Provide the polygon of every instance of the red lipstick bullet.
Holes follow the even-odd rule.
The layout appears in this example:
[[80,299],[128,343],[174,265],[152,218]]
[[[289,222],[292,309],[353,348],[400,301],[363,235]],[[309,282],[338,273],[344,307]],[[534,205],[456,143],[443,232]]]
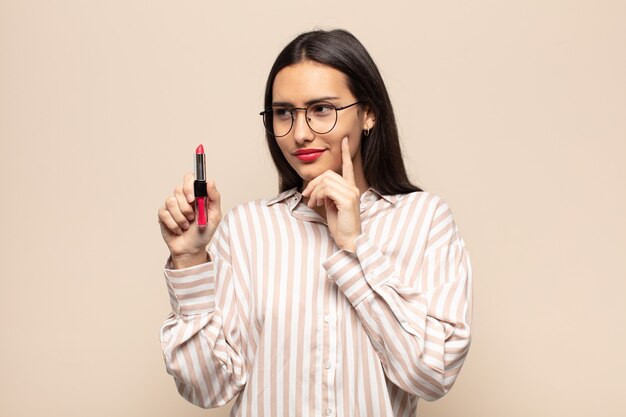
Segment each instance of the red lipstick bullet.
[[207,220],[206,214],[208,197],[206,186],[206,166],[204,149],[201,143],[197,148],[195,154],[195,170],[194,193],[196,206],[197,220],[197,224],[200,226],[206,226]]

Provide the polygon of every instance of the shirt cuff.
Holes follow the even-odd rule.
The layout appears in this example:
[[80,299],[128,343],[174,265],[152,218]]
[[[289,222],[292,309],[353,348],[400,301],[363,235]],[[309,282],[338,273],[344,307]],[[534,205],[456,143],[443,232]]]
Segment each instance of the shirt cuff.
[[366,234],[362,232],[355,240],[356,253],[343,249],[336,252],[322,263],[327,273],[328,279],[336,283],[355,308],[363,299],[374,292],[376,288],[392,277],[393,270],[386,256],[371,242]]
[[164,267],[164,274],[170,298],[170,303],[175,314],[180,315],[193,315],[213,312],[215,309],[215,279],[214,262],[208,262],[185,268],[173,269],[171,256],[169,256]]

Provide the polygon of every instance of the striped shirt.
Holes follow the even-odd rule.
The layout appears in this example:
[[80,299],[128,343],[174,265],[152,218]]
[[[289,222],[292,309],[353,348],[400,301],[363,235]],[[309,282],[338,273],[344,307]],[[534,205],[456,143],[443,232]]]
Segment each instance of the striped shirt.
[[296,187],[269,198],[238,204],[224,215],[208,248],[210,262],[182,269],[173,269],[170,256],[163,268],[172,311],[161,327],[160,338],[167,373],[173,376],[180,396],[203,409],[222,406],[239,394],[232,407],[231,416],[415,416],[419,397],[432,401],[448,392],[458,376],[470,346],[472,275],[469,255],[445,200],[426,191],[384,196],[371,187],[360,196],[362,232],[355,240],[356,252],[336,247],[325,220],[304,203]]

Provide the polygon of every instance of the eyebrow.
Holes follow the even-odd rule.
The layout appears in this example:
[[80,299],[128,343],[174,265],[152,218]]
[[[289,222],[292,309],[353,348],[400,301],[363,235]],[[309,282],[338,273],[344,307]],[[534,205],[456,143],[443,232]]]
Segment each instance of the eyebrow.
[[[307,105],[307,106],[313,103],[315,103],[321,101],[332,100],[339,99],[339,97],[329,96],[323,96],[325,97],[316,98],[308,101],[303,104]],[[274,102],[273,101],[272,106],[294,106],[294,104],[289,102]]]

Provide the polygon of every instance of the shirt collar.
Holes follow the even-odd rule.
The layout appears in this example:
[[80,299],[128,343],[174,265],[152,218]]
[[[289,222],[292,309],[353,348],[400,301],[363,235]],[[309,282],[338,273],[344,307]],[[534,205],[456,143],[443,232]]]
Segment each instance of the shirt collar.
[[[276,196],[266,201],[266,205],[270,206],[276,203],[281,202],[286,200],[289,201],[299,201],[302,197],[297,187],[293,187],[280,193]],[[376,199],[380,198],[384,199],[388,202],[393,205],[397,202],[398,196],[396,195],[385,195],[381,193],[373,187],[371,185],[361,196],[361,200],[366,199],[372,198]],[[291,196],[291,200],[289,200]]]

